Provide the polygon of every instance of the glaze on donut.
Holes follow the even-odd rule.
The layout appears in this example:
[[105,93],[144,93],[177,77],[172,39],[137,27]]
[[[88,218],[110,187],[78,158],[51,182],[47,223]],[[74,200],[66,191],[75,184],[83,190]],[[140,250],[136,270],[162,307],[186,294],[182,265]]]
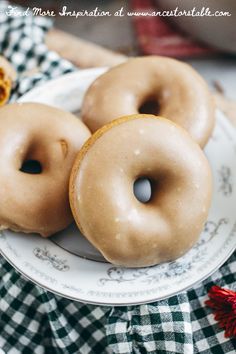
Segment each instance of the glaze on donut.
[[124,63],[111,69],[107,72],[95,80],[88,90],[85,96],[82,108],[82,119],[92,132],[95,131],[107,123],[118,117],[131,114],[144,113],[158,114],[172,120],[186,129],[195,141],[202,147],[206,144],[212,132],[214,124],[214,105],[212,97],[205,82],[199,74],[187,64],[173,59],[155,56],[150,56],[131,59]]
[[[85,144],[80,151],[74,163],[70,180],[70,203],[75,220],[81,231],[86,237],[103,255],[110,262],[119,265],[133,267],[149,266],[178,258],[191,248],[197,240],[206,221],[211,200],[212,190],[212,182],[211,171],[207,160],[203,152],[186,131],[169,120],[151,115],[130,115],[113,121],[96,132]],[[152,184],[152,192],[151,199],[145,204],[137,200],[133,192],[134,181],[142,177],[148,178]]]
[[[1,156],[0,163],[0,229],[11,229],[15,231],[32,232],[38,233],[45,237],[65,228],[73,220],[69,204],[68,192],[70,171],[75,158],[82,145],[91,135],[86,126],[70,113],[38,103],[15,103],[0,108],[0,152]],[[36,174],[23,172],[24,168],[31,160],[31,165],[37,165]]]

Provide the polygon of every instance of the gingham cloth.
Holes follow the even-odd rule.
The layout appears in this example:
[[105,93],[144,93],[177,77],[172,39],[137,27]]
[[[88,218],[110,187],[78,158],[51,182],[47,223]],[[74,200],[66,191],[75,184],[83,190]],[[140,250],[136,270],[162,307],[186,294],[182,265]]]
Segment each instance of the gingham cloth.
[[[191,290],[165,300],[146,305],[117,307],[105,307],[83,304],[57,296],[33,284],[18,273],[0,255],[0,353],[13,354],[52,354],[57,353],[100,354],[107,353],[142,354],[149,353],[174,354],[179,353],[183,354],[201,353],[208,354],[235,353],[236,345],[236,339],[225,339],[223,330],[219,329],[210,310],[203,304],[207,297],[207,290],[215,283],[232,289],[236,289],[236,255],[234,254],[222,268],[200,285]],[[10,18],[0,14],[0,52],[10,60],[20,75],[11,98],[14,100],[33,87],[51,78],[76,69],[70,63],[60,59],[56,53],[49,52],[43,42],[45,33],[51,26],[51,22],[43,18]],[[39,72],[29,77],[25,74],[35,66],[39,67]],[[0,12],[4,10],[0,6]]]

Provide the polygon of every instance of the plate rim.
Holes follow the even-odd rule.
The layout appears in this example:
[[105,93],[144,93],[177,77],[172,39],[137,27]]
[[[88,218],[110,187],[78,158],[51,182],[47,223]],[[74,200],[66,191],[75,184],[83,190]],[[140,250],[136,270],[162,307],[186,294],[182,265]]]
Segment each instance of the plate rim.
[[[79,296],[73,297],[75,296],[67,295],[59,291],[55,290],[49,286],[45,285],[42,285],[39,281],[34,279],[16,266],[9,258],[0,247],[0,253],[7,262],[19,273],[25,278],[33,283],[38,286],[52,293],[65,298],[82,303],[94,305],[105,306],[129,306],[145,304],[151,303],[157,301],[163,300],[176,295],[184,291],[190,290],[192,288],[196,286],[201,282],[202,282],[218,270],[230,257],[235,251],[235,247],[232,248],[213,269],[196,281],[178,290],[171,292],[167,295],[159,296],[155,297],[154,295],[152,299],[134,302],[130,301],[122,302],[118,302],[120,303],[109,301],[103,302],[84,299]],[[36,93],[44,87],[48,88],[59,81],[68,79],[71,77],[79,76],[80,78],[86,77],[86,75],[98,75],[104,73],[107,69],[107,67],[100,68],[95,68],[79,70],[64,74],[45,82],[32,89],[27,92],[16,101],[19,102],[27,102],[27,96]],[[233,127],[234,134],[236,138],[236,130],[232,123],[228,119],[222,111],[223,120],[226,125],[232,129]],[[0,233],[3,234],[3,229]]]
[[[0,253],[7,262],[19,273],[28,280],[32,282],[36,285],[52,293],[67,299],[75,301],[86,304],[96,305],[103,306],[112,306],[116,307],[127,306],[132,306],[144,304],[148,304],[154,302],[163,300],[179,294],[184,291],[190,290],[192,288],[205,280],[218,270],[230,257],[234,252],[236,248],[232,248],[222,261],[211,271],[205,275],[195,283],[182,288],[181,290],[175,291],[170,294],[162,296],[157,298],[155,297],[147,301],[143,301],[131,302],[127,303],[127,302],[122,303],[108,302],[105,303],[97,301],[95,302],[90,300],[80,299],[78,297],[74,297],[69,295],[65,295],[60,292],[49,287],[41,284],[39,282],[27,275],[25,273],[12,263],[12,262],[4,253],[0,247]],[[0,233],[2,234],[2,230]]]
[[88,75],[94,75],[92,74],[97,75],[105,73],[105,72],[110,68],[105,66],[103,67],[94,68],[82,69],[78,69],[74,71],[67,73],[64,74],[50,80],[46,81],[44,81],[40,84],[33,88],[29,90],[15,101],[21,103],[26,102],[27,96],[32,94],[32,92],[35,93],[40,90],[43,86],[45,86],[49,87],[58,81],[62,81],[61,80],[70,78],[70,76],[76,76],[78,75],[82,77]]

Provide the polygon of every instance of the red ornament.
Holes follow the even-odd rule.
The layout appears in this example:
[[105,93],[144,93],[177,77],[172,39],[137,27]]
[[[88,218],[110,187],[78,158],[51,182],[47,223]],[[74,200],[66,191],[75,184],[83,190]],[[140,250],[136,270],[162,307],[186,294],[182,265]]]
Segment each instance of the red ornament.
[[209,300],[205,301],[205,304],[210,307],[213,311],[215,320],[219,322],[219,327],[225,329],[225,337],[231,337],[236,336],[236,292],[216,286],[212,286],[209,292],[208,291]]

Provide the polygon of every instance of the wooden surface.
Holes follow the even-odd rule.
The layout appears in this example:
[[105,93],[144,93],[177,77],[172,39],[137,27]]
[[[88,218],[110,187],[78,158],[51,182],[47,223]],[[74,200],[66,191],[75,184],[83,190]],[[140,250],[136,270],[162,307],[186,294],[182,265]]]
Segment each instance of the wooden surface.
[[[57,17],[55,23],[56,27],[89,41],[113,50],[129,55],[134,55],[138,53],[137,49],[137,45],[132,23],[132,19],[126,16],[120,17],[110,16],[112,17],[100,17],[96,18],[92,17],[82,17],[73,20],[67,17]],[[109,11],[113,14],[122,7],[126,10],[129,8],[130,0],[105,0],[101,1],[95,0],[83,0],[66,2],[63,0],[59,0],[59,4],[67,4],[70,9],[80,10],[87,9],[89,12],[97,7],[101,10]]]
[[117,65],[125,61],[128,58],[125,56],[95,44],[81,39],[75,36],[57,29],[53,29],[49,31],[46,37],[46,43],[49,49],[55,51],[62,57],[70,61],[77,66],[81,68],[97,67],[106,66],[112,66]]

